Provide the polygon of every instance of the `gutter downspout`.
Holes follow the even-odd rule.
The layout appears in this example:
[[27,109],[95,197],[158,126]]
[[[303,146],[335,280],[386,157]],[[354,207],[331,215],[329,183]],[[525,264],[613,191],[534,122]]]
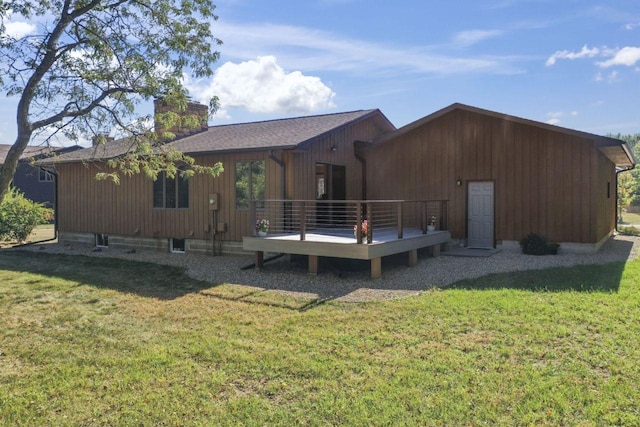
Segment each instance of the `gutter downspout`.
[[39,168],[51,174],[55,177],[54,182],[54,237],[52,238],[20,244],[12,246],[12,248],[17,248],[45,242],[53,241],[58,239],[58,173],[53,169],[49,169],[42,167]]
[[620,173],[630,171],[634,169],[635,169],[636,164],[634,164],[630,167],[626,168],[616,171],[615,188],[615,232],[619,232],[618,227],[618,177]]

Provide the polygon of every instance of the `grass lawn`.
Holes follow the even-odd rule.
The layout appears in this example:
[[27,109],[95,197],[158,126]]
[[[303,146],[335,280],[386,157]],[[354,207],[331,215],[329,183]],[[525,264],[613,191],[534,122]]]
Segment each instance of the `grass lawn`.
[[359,304],[329,302],[308,307],[304,300],[234,285],[212,285],[187,278],[179,269],[119,260],[7,251],[0,253],[0,425],[348,425],[640,425],[640,261],[496,275],[458,283],[454,288],[426,292],[423,296],[387,302]]
[[623,212],[622,215],[622,219],[621,224],[636,224],[636,225],[640,224],[640,214],[636,213]]

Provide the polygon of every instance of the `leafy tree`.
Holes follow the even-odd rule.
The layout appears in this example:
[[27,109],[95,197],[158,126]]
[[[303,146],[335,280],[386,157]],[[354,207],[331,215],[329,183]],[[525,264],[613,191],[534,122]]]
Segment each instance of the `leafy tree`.
[[[15,172],[18,160],[29,142],[37,135],[47,143],[52,136],[59,135],[73,140],[83,135],[116,133],[118,137],[126,137],[128,154],[109,164],[116,169],[109,175],[116,179],[119,173],[130,174],[142,172],[155,179],[162,169],[170,175],[177,173],[176,162],[184,162],[193,165],[193,158],[157,147],[171,135],[165,134],[162,141],[148,129],[149,118],[135,117],[135,107],[142,102],[161,97],[178,108],[186,108],[187,94],[181,82],[185,73],[197,78],[212,75],[211,65],[220,57],[214,47],[222,42],[212,35],[210,22],[217,19],[211,0],[0,0],[0,87],[9,96],[18,97],[17,118],[17,137],[0,170],[0,203],[4,197]],[[33,33],[19,38],[9,33],[6,26],[13,20],[25,20],[38,26]],[[163,128],[171,128],[177,120],[190,121],[175,115],[165,114],[155,120],[163,120]],[[215,175],[221,171],[221,165],[209,168],[192,166],[187,173],[205,172]],[[215,97],[210,104],[213,112],[218,105]]]
[[5,198],[0,204],[0,241],[5,240],[16,240],[20,242],[26,240],[33,230],[36,225],[46,223],[54,213],[51,209],[46,208],[42,205],[25,198],[23,194],[13,187],[8,190]]
[[[640,201],[640,168],[635,168],[630,171],[624,172],[618,175],[617,189],[618,203],[617,209],[618,211],[618,222],[622,221],[622,212],[633,204],[638,204]],[[628,143],[634,152],[636,158],[640,158],[639,152],[640,148],[640,133],[632,135],[623,135],[619,133],[615,135],[611,134],[607,136],[622,140]]]

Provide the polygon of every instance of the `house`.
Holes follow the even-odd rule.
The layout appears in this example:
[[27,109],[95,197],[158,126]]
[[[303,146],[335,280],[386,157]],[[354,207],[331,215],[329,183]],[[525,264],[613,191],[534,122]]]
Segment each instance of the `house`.
[[[60,242],[118,246],[141,246],[177,252],[190,251],[235,253],[242,250],[242,238],[255,232],[250,224],[250,199],[317,199],[320,179],[324,194],[320,196],[330,199],[358,199],[362,197],[363,167],[355,152],[354,141],[367,141],[396,129],[379,110],[366,110],[251,123],[207,127],[207,107],[191,102],[187,112],[202,115],[202,127],[194,133],[181,134],[169,145],[194,157],[198,164],[211,166],[221,161],[225,171],[217,178],[199,174],[189,179],[169,179],[163,176],[154,182],[143,176],[122,177],[121,184],[95,180],[96,173],[106,169],[105,161],[126,151],[121,141],[114,141],[66,154],[55,159],[59,182],[60,200],[58,214]],[[156,111],[163,111],[161,101],[156,101]]]
[[555,242],[560,242],[563,250],[582,251],[596,251],[615,231],[617,173],[632,168],[636,161],[630,147],[623,141],[515,117],[460,104],[454,104],[396,130],[378,137],[366,149],[363,155],[367,164],[367,199],[381,199],[391,197],[410,200],[431,199],[448,199],[448,228],[454,238],[470,247],[491,248],[498,246],[513,246],[528,233],[538,233]]
[[[255,212],[266,208],[257,201],[273,201],[282,212],[295,202],[314,201],[314,222],[332,226],[344,207],[356,200],[437,201],[439,207],[433,215],[447,232],[437,238],[450,237],[469,246],[485,248],[513,244],[532,231],[562,243],[564,249],[596,250],[615,230],[616,173],[634,166],[636,160],[625,142],[458,104],[454,104],[397,130],[378,109],[211,127],[206,125],[206,108],[190,103],[191,112],[202,115],[202,126],[193,133],[182,133],[169,145],[194,157],[198,164],[211,165],[222,161],[225,171],[217,178],[198,174],[189,180],[161,177],[154,182],[142,176],[123,177],[120,185],[94,179],[96,172],[105,171],[105,161],[124,152],[122,141],[115,141],[62,155],[55,160],[59,182],[59,233],[61,242],[108,246],[138,246],[178,252],[241,252],[243,238],[255,235]],[[379,259],[388,252],[358,247],[372,262],[372,277],[378,275]],[[252,239],[246,248],[261,253],[268,240]],[[415,263],[415,248],[404,245],[394,251],[411,251],[410,262]],[[353,220],[343,221],[353,241]],[[364,207],[357,203],[356,215],[360,224]],[[305,241],[300,250],[312,251],[313,244]],[[323,209],[322,201],[342,201]],[[305,223],[299,233],[303,241]],[[155,110],[163,108],[159,100]],[[398,239],[403,231],[398,225]],[[437,239],[428,244],[441,244]]]
[[[20,159],[12,183],[12,185],[18,189],[24,194],[26,198],[51,208],[55,206],[55,192],[54,175],[53,170],[47,171],[34,164],[35,161],[55,156],[82,148],[80,146],[62,147],[58,148],[41,146],[27,146]],[[0,144],[0,164],[3,164],[6,157],[12,145],[8,144]]]

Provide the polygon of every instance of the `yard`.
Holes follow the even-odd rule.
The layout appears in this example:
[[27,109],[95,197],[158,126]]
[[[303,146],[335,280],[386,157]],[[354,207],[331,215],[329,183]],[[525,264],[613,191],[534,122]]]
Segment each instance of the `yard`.
[[457,283],[454,287],[426,292],[417,297],[384,302],[353,304],[331,301],[314,305],[290,296],[229,284],[213,285],[191,279],[177,268],[119,260],[0,250],[0,425],[450,425],[640,425],[640,374],[640,261],[496,275]]

